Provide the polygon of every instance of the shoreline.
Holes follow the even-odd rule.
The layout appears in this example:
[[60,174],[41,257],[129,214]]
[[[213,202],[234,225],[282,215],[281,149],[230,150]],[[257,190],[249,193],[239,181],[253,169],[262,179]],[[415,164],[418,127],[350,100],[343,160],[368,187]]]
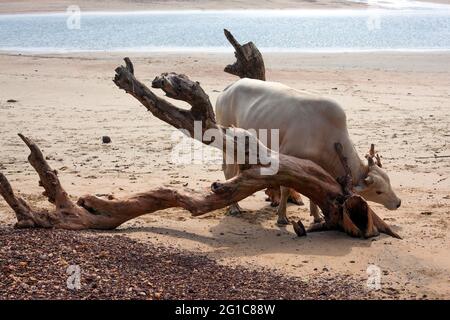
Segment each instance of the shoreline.
[[217,0],[197,0],[179,1],[175,0],[161,1],[150,0],[138,1],[117,0],[105,1],[99,0],[95,1],[83,0],[74,1],[68,0],[63,0],[59,1],[53,0],[34,1],[30,0],[16,1],[0,0],[0,14],[34,13],[51,12],[65,12],[68,7],[72,5],[78,5],[82,10],[91,11],[128,11],[163,10],[167,11],[182,10],[212,10],[235,9],[251,9],[255,8],[266,9],[278,9],[283,8],[288,9],[292,8],[301,9],[317,9],[326,8],[330,9],[341,8],[363,8],[367,7],[366,5],[344,1],[339,1],[325,0],[318,3],[312,2],[305,0],[301,1],[287,0],[264,1],[252,0],[248,1],[238,0],[230,2]]
[[[86,0],[80,0],[76,1],[68,0],[44,0],[40,1],[26,0],[18,1],[4,0],[0,0],[0,14],[46,13],[65,12],[69,6],[76,5],[85,11],[145,11],[162,10],[166,11],[187,10],[225,10],[234,9],[243,10],[259,8],[260,9],[316,9],[320,10],[327,9],[367,9],[369,6],[365,3],[341,0],[324,0],[320,1],[296,0],[238,0],[232,1],[208,0],[170,0],[166,1],[148,0],[113,0],[109,1],[103,0],[92,1]],[[431,5],[450,5],[450,0],[428,0],[420,2]],[[383,5],[379,5],[378,8],[383,8]]]
[[[163,7],[138,9],[134,8],[120,7],[111,9],[109,8],[92,8],[88,7],[88,10],[80,7],[82,15],[132,15],[155,14],[202,14],[221,13],[225,12],[229,13],[244,14],[256,12],[261,14],[265,13],[285,15],[309,14],[311,15],[320,14],[337,15],[342,14],[365,15],[369,12],[378,12],[386,14],[390,13],[395,14],[396,12],[409,13],[421,13],[434,12],[437,10],[450,10],[450,3],[448,4],[438,4],[444,7],[438,8],[421,8],[419,11],[418,8],[396,8],[368,6],[340,7],[342,6],[332,7],[275,7],[260,7],[256,9],[251,7],[242,7],[233,8],[229,7],[209,8],[210,7],[202,8],[191,7],[183,8],[177,8]],[[64,16],[68,14],[65,7],[57,10],[44,10],[6,11],[0,6],[0,17],[17,16],[43,16],[47,15],[52,16]]]
[[[170,54],[195,54],[199,53],[210,54],[233,54],[234,50],[231,46],[222,46],[220,47],[149,47],[131,48],[109,49],[70,49],[48,48],[4,48],[0,47],[0,54],[15,55],[91,55],[89,54],[98,55],[137,54]],[[450,53],[450,48],[357,48],[327,48],[323,49],[291,48],[264,47],[257,48],[264,54],[410,54],[443,54]]]
[[[217,0],[190,0],[184,1],[170,0],[166,1],[148,0],[139,1],[135,0],[113,0],[109,1],[103,0],[92,1],[86,0],[80,0],[76,1],[68,0],[44,0],[40,1],[26,0],[18,1],[4,0],[0,0],[0,14],[11,14],[46,13],[65,12],[68,7],[72,5],[77,5],[84,11],[109,11],[113,12],[122,11],[147,11],[162,10],[166,11],[187,10],[207,10],[252,9],[256,8],[261,9],[316,9],[320,10],[327,9],[368,9],[368,4],[341,0],[334,0],[312,1],[304,0],[300,1],[290,0],[274,0],[270,1],[246,0],[238,0],[230,2]],[[420,2],[437,5],[450,5],[450,0],[424,0]]]

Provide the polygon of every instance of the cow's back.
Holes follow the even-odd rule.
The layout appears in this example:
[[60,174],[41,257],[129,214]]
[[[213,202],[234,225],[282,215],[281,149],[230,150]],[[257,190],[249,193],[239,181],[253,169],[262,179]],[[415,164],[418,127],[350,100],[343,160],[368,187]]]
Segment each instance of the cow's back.
[[345,113],[340,106],[333,101],[308,95],[278,83],[249,79],[242,79],[229,86],[218,98],[216,104],[216,113],[218,122],[224,126],[234,126],[246,129],[279,129],[280,137],[280,152],[301,158],[309,159],[319,164],[332,174],[337,175],[342,174],[340,167],[336,169],[337,158],[334,148],[334,142],[341,142],[345,148],[354,148],[348,138]]

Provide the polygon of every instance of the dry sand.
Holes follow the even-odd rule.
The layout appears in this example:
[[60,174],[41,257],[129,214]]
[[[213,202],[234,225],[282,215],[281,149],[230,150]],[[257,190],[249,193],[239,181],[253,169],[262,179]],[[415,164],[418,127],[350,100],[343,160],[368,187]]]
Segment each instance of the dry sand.
[[[311,233],[305,238],[296,238],[291,226],[282,229],[275,225],[276,217],[275,209],[268,206],[261,191],[241,204],[248,210],[242,217],[226,217],[223,209],[199,218],[191,218],[188,213],[177,209],[166,210],[131,221],[115,232],[143,241],[204,253],[223,264],[267,267],[283,274],[310,279],[323,273],[351,275],[356,278],[367,278],[366,269],[371,263],[379,266],[383,272],[382,283],[384,293],[397,292],[406,297],[450,298],[450,249],[448,220],[450,216],[450,54],[367,53],[363,54],[266,54],[267,78],[334,99],[346,109],[351,137],[361,155],[365,154],[370,143],[375,143],[383,158],[385,167],[403,203],[398,211],[389,211],[377,204],[372,207],[405,238],[398,240],[383,236],[370,240],[354,239],[337,232]],[[122,195],[145,190],[164,184],[180,188],[185,184],[199,190],[209,188],[210,182],[224,178],[219,166],[183,165],[171,164],[171,152],[177,141],[171,141],[173,129],[155,118],[134,100],[116,87],[111,80],[123,54],[90,54],[66,56],[1,54],[0,59],[0,170],[7,175],[16,189],[34,204],[46,205],[37,183],[37,176],[26,162],[27,150],[16,134],[21,132],[35,139],[49,158],[50,164],[59,170],[64,185],[74,197],[87,193]],[[157,53],[145,56],[132,56],[138,78],[149,83],[155,75],[165,71],[185,73],[200,82],[214,101],[221,90],[237,79],[222,72],[224,66],[234,60],[232,54],[172,54]],[[4,201],[0,201],[0,225],[12,225],[15,217]],[[310,221],[307,207],[289,206],[288,217]],[[112,137],[112,144],[102,145],[101,138],[104,134]],[[17,99],[17,103],[7,103],[7,99]]]

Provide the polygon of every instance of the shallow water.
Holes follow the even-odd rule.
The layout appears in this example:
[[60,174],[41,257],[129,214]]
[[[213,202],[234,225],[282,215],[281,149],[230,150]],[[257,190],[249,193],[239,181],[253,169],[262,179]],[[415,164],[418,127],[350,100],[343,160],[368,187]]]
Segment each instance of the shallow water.
[[114,13],[98,12],[82,13],[77,27],[77,16],[70,16],[66,13],[56,14],[0,15],[0,50],[28,52],[116,51],[169,51],[174,50],[215,51],[232,50],[227,44],[222,31],[224,27],[231,30],[242,42],[252,40],[264,51],[362,51],[395,50],[407,51],[450,50],[450,8],[412,9],[392,10],[388,9],[352,10],[285,10],[187,11],[119,12]]

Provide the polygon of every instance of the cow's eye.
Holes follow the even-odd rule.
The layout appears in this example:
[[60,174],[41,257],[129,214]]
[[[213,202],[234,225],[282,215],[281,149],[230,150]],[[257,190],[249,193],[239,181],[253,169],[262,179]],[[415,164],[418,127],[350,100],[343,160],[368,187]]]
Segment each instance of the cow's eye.
[[381,191],[376,191],[377,194],[380,195],[384,192]]

